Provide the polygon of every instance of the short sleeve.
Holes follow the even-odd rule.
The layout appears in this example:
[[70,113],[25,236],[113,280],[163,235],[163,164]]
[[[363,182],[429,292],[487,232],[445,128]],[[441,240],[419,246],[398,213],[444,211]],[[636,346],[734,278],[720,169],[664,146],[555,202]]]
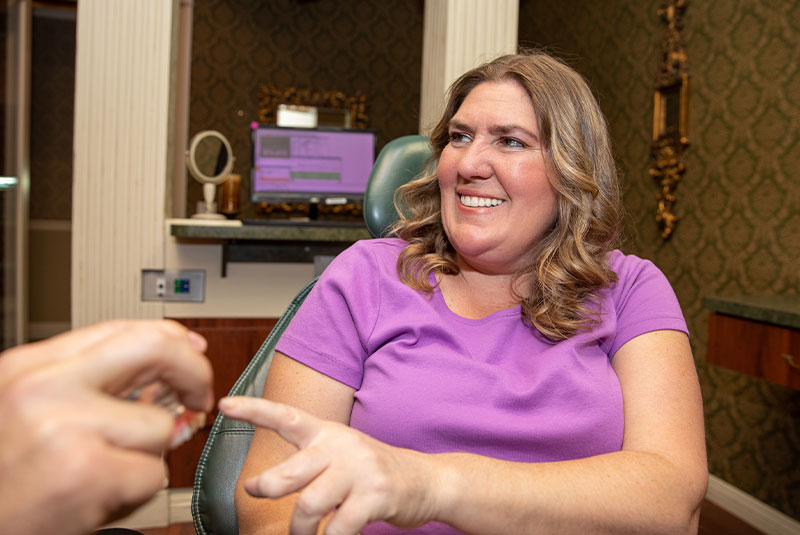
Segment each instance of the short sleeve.
[[665,275],[650,261],[615,251],[610,258],[611,268],[618,274],[618,279],[611,291],[611,299],[616,317],[616,330],[608,354],[613,356],[622,345],[639,335],[658,330],[676,330],[689,334],[687,326],[676,295]]
[[336,257],[319,278],[276,345],[276,350],[299,362],[351,387],[358,389],[362,383],[364,362],[367,356],[367,341],[374,328],[380,303],[378,276],[374,258],[365,242],[358,242]]

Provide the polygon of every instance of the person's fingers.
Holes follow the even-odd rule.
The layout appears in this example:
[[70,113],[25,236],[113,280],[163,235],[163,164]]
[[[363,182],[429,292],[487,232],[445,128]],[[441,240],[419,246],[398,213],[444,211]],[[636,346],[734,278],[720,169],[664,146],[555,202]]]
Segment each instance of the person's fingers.
[[130,321],[111,320],[72,330],[59,334],[42,341],[33,343],[28,347],[45,349],[51,358],[67,358],[80,353],[99,342],[113,336],[129,327]]
[[[30,458],[26,468],[33,483],[40,487],[35,499],[38,504],[39,514],[44,515],[35,533],[87,532],[108,520],[114,514],[127,507],[141,504],[166,485],[166,466],[161,456],[137,451],[115,448],[100,436],[73,429],[60,433],[60,440],[51,440]],[[68,521],[67,526],[58,526],[63,521]]]
[[292,455],[285,461],[265,471],[257,476],[248,479],[245,483],[245,488],[252,496],[259,497],[278,498],[302,489],[318,476],[328,467],[329,461],[328,457],[318,448],[312,446],[301,450]]
[[326,422],[299,409],[290,406],[260,398],[241,396],[223,397],[218,404],[219,408],[225,415],[234,419],[243,420],[257,426],[272,429],[279,433],[283,438],[301,449],[307,446]]
[[201,353],[205,353],[208,347],[208,343],[205,337],[194,331],[188,329],[188,336],[191,344],[193,345],[194,349]]
[[345,500],[352,488],[353,483],[352,474],[343,473],[335,468],[331,468],[315,479],[299,494],[290,523],[290,535],[302,535],[310,533],[316,533],[319,525],[323,518]]
[[119,448],[134,449],[160,454],[167,448],[175,422],[173,416],[166,409],[147,403],[139,403],[106,396],[102,397],[98,396],[96,402],[91,405],[91,416],[86,418],[86,425],[109,442]]
[[370,508],[361,500],[353,499],[353,497],[347,497],[337,509],[325,528],[325,535],[350,535],[359,533],[371,520],[369,512]]
[[104,456],[103,460],[108,469],[108,474],[100,484],[101,489],[107,496],[108,509],[107,514],[112,515],[122,509],[142,504],[167,485],[167,470],[165,462],[161,456],[132,450],[109,448]]
[[22,372],[52,361],[72,358],[98,342],[112,336],[123,329],[128,322],[118,321],[108,321],[102,323],[66,332],[44,340],[18,346],[3,353],[3,357],[0,361],[0,369],[2,369],[2,376],[9,379]]
[[113,393],[119,394],[132,386],[141,386],[156,380],[161,380],[175,390],[184,404],[194,410],[210,410],[213,404],[211,363],[196,348],[205,345],[201,337],[195,335],[175,322],[163,321],[149,322],[131,322],[130,327],[119,331],[114,336],[100,341],[87,350],[79,359],[73,359],[72,365],[81,367],[81,373],[88,382]]

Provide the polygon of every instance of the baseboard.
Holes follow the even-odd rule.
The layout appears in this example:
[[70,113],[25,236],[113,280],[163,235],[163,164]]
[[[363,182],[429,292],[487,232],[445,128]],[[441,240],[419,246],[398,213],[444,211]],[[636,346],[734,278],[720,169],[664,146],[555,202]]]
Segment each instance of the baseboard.
[[171,488],[169,494],[169,524],[184,523],[188,523],[192,522],[191,508],[192,492],[192,488],[188,487],[182,488]]
[[102,528],[117,527],[135,530],[165,527],[172,524],[192,522],[191,510],[192,488],[173,488],[161,490],[150,500],[125,517],[104,526]]
[[125,517],[101,527],[106,528],[114,527],[125,528],[136,530],[163,527],[168,526],[170,522],[169,513],[169,492],[165,489],[160,491],[150,500]]
[[706,499],[761,531],[767,535],[795,535],[800,533],[800,523],[787,515],[766,504],[716,476],[710,475]]

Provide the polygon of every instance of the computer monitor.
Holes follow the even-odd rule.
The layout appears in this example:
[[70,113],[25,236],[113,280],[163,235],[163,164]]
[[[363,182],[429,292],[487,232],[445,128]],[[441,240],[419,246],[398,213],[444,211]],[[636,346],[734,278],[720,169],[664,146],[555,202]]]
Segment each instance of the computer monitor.
[[253,202],[307,202],[313,204],[329,204],[362,203],[376,154],[376,136],[375,131],[360,129],[291,128],[253,123],[252,129],[253,163],[251,173],[251,197]]

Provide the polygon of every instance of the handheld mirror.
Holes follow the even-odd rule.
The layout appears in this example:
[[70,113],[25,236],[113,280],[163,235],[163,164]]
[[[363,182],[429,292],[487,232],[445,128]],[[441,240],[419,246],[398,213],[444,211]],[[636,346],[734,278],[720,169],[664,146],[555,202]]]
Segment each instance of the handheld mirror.
[[194,178],[203,185],[203,190],[205,205],[205,212],[194,214],[192,218],[209,219],[224,219],[224,216],[216,212],[214,205],[214,200],[216,192],[216,186],[222,183],[232,171],[235,159],[229,142],[225,136],[218,131],[206,130],[197,133],[191,140],[189,149],[186,153],[187,167]]

